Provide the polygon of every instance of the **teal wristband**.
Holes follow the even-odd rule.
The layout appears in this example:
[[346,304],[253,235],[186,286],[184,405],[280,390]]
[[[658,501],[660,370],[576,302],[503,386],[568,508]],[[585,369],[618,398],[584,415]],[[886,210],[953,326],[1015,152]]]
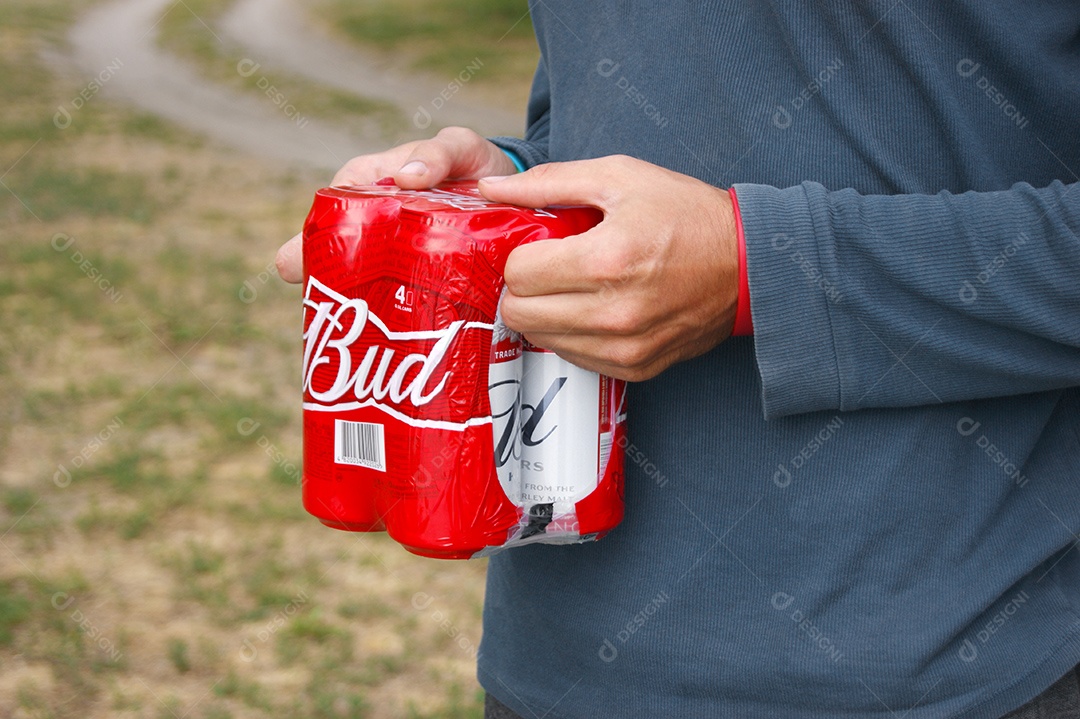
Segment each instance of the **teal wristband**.
[[526,167],[520,157],[514,152],[504,148],[500,148],[505,155],[512,161],[518,172],[522,172],[526,171]]

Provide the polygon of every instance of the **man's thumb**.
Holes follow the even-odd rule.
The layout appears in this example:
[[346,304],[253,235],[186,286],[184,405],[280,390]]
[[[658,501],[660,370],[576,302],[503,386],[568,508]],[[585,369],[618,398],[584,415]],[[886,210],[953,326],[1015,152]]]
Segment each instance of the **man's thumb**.
[[292,283],[299,283],[302,279],[303,274],[302,253],[302,234],[297,234],[282,246],[278,251],[275,262],[279,275],[286,281]]

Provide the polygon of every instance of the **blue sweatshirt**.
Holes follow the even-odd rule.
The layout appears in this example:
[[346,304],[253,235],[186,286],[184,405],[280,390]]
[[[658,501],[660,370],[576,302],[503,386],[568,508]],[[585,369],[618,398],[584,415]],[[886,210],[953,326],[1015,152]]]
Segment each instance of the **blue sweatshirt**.
[[1080,660],[1080,192],[1080,3],[1066,0],[913,0],[593,2],[534,0],[531,7],[542,55],[531,98],[525,140],[497,139],[528,165],[625,153],[736,191],[744,219],[754,338],[734,338],[631,389],[625,521],[595,545],[524,547],[490,561],[479,676],[484,688],[524,717],[732,717],[755,719],[997,717],[1033,698]]

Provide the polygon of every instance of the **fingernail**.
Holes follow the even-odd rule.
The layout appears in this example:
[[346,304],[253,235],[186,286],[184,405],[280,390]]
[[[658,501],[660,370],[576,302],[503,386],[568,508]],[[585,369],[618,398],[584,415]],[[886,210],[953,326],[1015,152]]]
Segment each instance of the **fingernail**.
[[480,182],[481,181],[487,183],[493,183],[500,182],[509,178],[511,176],[507,175],[505,176],[492,176],[481,178]]
[[427,167],[425,163],[421,161],[411,161],[399,169],[399,174],[420,176],[427,172]]

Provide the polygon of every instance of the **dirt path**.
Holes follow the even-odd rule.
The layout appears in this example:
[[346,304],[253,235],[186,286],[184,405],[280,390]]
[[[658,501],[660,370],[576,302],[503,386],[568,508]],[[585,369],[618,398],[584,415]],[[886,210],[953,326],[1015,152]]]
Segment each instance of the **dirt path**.
[[[258,156],[334,171],[350,157],[384,148],[388,141],[377,132],[351,133],[328,123],[291,115],[270,98],[237,92],[201,77],[193,67],[161,50],[156,43],[158,22],[169,12],[190,12],[177,0],[117,0],[90,10],[74,27],[69,36],[71,56],[79,70],[91,77],[110,75],[101,92],[119,99],[232,147]],[[465,91],[443,102],[434,101],[447,86],[378,71],[377,61],[311,29],[289,0],[239,0],[214,32],[250,51],[252,63],[244,67],[254,85],[271,68],[309,77],[324,84],[365,97],[394,102],[412,122],[398,134],[400,138],[419,136],[426,128],[422,106],[434,125],[465,124],[484,132],[519,132],[524,122],[513,113],[467,105]]]
[[93,9],[78,22],[69,35],[73,58],[80,70],[96,77],[106,68],[123,63],[104,86],[103,94],[121,98],[142,109],[246,152],[287,162],[334,170],[351,156],[382,144],[351,136],[340,130],[315,121],[299,126],[268,99],[240,94],[205,80],[192,68],[156,47],[156,27],[166,12],[184,12],[183,6],[168,0],[118,0]]
[[524,114],[487,106],[476,98],[468,83],[474,73],[484,69],[460,68],[459,74],[445,77],[405,75],[387,68],[387,63],[375,53],[362,52],[329,36],[310,22],[294,0],[237,0],[222,19],[221,29],[227,37],[245,48],[254,60],[359,96],[386,101],[399,107],[414,127],[403,129],[402,136],[414,136],[418,131],[427,130],[429,121],[433,126],[461,125],[473,128],[482,134],[520,134],[524,126]]

